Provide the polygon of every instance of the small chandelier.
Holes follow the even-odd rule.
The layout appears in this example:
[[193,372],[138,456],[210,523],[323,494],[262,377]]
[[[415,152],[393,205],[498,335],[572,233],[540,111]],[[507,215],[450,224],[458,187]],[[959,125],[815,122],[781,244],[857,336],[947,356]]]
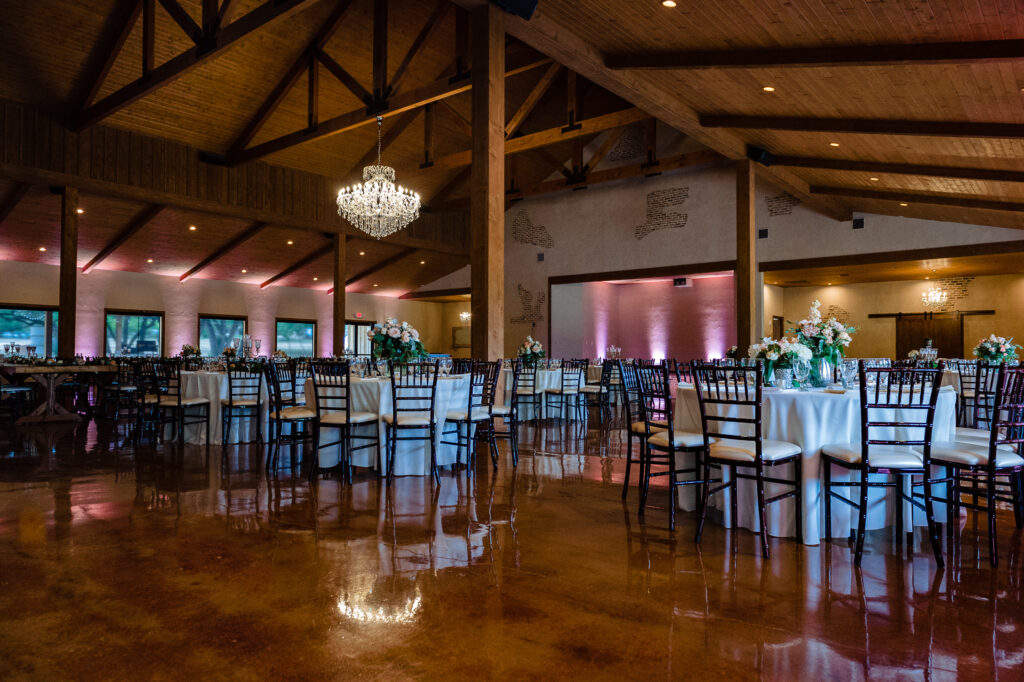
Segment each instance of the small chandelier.
[[395,184],[395,169],[381,164],[381,135],[382,117],[377,116],[378,127],[377,164],[366,166],[363,170],[363,182],[339,191],[337,199],[338,213],[354,226],[377,239],[386,237],[402,229],[419,216],[420,199],[418,194]]
[[936,308],[944,306],[948,299],[948,293],[943,289],[932,287],[922,294],[922,302],[926,308]]

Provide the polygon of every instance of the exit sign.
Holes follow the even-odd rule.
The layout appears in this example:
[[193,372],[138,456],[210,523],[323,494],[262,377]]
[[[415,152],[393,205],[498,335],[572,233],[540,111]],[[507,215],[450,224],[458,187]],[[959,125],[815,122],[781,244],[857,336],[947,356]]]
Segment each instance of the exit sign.
[[357,319],[362,319],[363,317],[363,313],[359,312],[355,312],[354,317]]

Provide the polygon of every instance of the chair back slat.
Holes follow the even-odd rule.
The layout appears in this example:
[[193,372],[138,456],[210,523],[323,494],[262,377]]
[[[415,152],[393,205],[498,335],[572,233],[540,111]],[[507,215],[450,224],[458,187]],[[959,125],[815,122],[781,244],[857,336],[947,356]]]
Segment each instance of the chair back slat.
[[228,396],[229,406],[234,406],[241,401],[255,401],[262,404],[262,393],[265,370],[262,363],[236,365],[228,368],[227,374],[228,380]]
[[[993,403],[990,447],[1005,446],[1016,447],[1019,454],[1024,440],[1024,367],[1008,367],[1004,363],[997,368],[996,394]],[[990,456],[989,461],[994,467],[995,457]]]
[[938,368],[901,367],[894,364],[887,368],[868,367],[862,360],[859,364],[861,426],[861,440],[866,462],[868,445],[923,446],[929,454],[937,401],[945,365],[941,361]]
[[493,407],[498,380],[501,369],[501,360],[491,362],[470,360],[470,385],[467,414],[471,415],[476,408],[485,408],[489,410]]
[[763,368],[759,362],[757,366],[735,366],[695,362],[692,368],[694,384],[697,391],[702,427],[706,442],[711,438],[725,438],[755,442],[757,456],[760,460],[762,445],[762,385]]
[[341,412],[346,413],[346,423],[351,415],[350,386],[350,363],[346,360],[325,360],[309,361],[308,366],[313,385],[315,409],[318,419],[327,414]]
[[561,364],[561,374],[560,387],[563,394],[578,392],[585,378],[588,362],[585,360],[570,359],[572,360],[564,360]]
[[437,361],[430,361],[403,363],[391,363],[391,384],[393,417],[396,422],[402,413],[424,413],[435,414],[436,391],[439,373]]
[[474,360],[470,358],[452,358],[452,374],[469,374],[473,371]]
[[155,359],[152,364],[155,391],[161,395],[173,397],[180,403],[182,389],[181,384],[181,364],[177,359]]
[[654,431],[652,427],[656,421],[661,430],[668,429],[670,442],[672,442],[673,405],[668,362],[657,365],[648,365],[637,367],[636,372],[640,411],[646,427],[647,437]]

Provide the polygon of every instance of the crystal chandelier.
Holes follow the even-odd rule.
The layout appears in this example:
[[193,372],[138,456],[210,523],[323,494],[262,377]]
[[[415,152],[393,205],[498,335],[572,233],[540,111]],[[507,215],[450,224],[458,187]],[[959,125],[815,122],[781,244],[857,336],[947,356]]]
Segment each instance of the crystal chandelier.
[[337,199],[338,213],[357,228],[378,239],[388,236],[400,230],[419,217],[420,199],[418,194],[395,184],[395,169],[381,164],[381,135],[382,117],[377,116],[378,127],[377,164],[363,168],[363,182],[352,187],[346,187],[339,191]]
[[935,308],[942,307],[947,302],[948,294],[945,290],[935,287],[931,287],[922,294],[922,302],[926,308]]

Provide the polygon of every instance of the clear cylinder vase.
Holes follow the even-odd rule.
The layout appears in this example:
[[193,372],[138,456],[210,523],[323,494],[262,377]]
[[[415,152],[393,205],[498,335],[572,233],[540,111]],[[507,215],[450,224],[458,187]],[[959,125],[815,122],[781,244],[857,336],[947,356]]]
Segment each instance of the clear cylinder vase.
[[823,357],[817,357],[812,361],[811,366],[810,384],[814,387],[821,388],[827,387],[833,383],[835,375],[835,364],[831,358]]

